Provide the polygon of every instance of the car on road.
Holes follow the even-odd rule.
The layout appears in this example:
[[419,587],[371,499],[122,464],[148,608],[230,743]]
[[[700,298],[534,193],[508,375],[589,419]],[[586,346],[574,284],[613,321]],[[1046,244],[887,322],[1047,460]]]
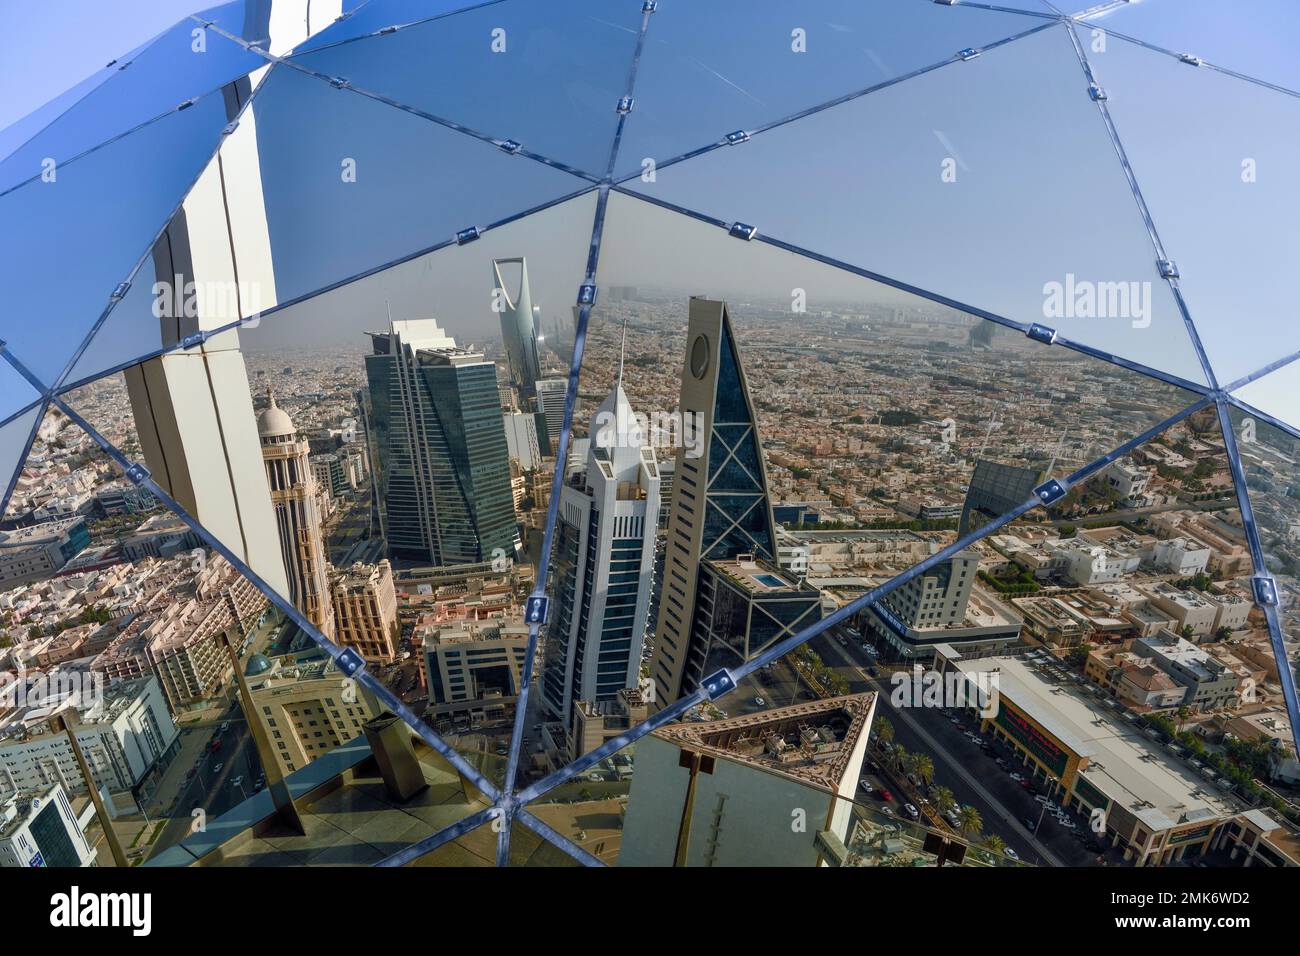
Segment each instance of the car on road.
[[893,809],[887,805],[881,807],[880,810],[884,815],[892,817],[895,815]]
[[1015,771],[1011,771],[1009,774],[1010,779],[1018,783],[1024,781],[1025,779],[1022,775]]
[[762,707],[766,705],[766,701],[764,697],[760,695],[753,697],[753,703],[757,706]]
[[1037,826],[1037,821],[1030,817],[1025,817],[1022,821],[1023,824],[1028,831],[1032,833],[1036,832]]
[[860,781],[860,787],[864,793],[870,794],[874,792],[874,788],[868,780],[864,779]]
[[887,788],[881,788],[878,792],[880,800],[888,802],[893,800],[893,795]]
[[219,774],[224,767],[224,763],[218,763],[213,769],[213,774]]
[[220,725],[219,732],[223,734],[229,730],[230,726],[229,721],[225,721]]
[[245,778],[241,775],[234,778],[231,782],[231,786],[234,788],[238,788],[242,786],[244,779]]
[[906,813],[911,819],[915,820],[919,819],[920,814],[918,809],[912,803],[905,803],[903,808]]
[[1014,861],[1019,861],[1020,857],[1014,849],[1010,847],[1005,847],[1003,852],[1006,857]]

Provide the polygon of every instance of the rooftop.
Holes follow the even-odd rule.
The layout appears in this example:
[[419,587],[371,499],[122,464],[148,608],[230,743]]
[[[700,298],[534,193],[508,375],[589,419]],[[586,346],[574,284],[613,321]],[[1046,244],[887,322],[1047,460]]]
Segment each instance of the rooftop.
[[1153,827],[1161,830],[1193,819],[1232,815],[1235,806],[1221,796],[1212,785],[1169,757],[1133,724],[1119,718],[1079,692],[1077,687],[1057,681],[1026,660],[1008,655],[954,662],[962,671],[998,671],[998,693],[1055,736],[1065,747],[1090,760],[1082,777]]

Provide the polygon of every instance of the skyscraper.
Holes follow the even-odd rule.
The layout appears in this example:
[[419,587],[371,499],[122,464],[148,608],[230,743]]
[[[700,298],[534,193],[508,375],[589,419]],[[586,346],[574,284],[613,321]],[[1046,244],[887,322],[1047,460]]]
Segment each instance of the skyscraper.
[[268,405],[257,417],[258,432],[289,588],[288,598],[325,636],[333,636],[333,616],[328,587],[328,572],[316,479],[309,461],[309,441],[299,438],[291,418],[277,405],[273,392],[267,388]]
[[394,321],[387,332],[370,332],[374,353],[365,357],[368,385],[366,403],[376,511],[389,552],[394,558],[436,565],[492,560],[493,554],[512,555],[520,543],[511,493],[508,447],[502,419],[494,364],[479,353],[462,349],[431,320]]
[[537,383],[537,392],[538,400],[545,423],[545,438],[539,430],[539,441],[545,455],[554,454],[562,429],[568,382],[565,378],[551,378],[542,380]]
[[584,467],[570,472],[561,493],[556,568],[560,605],[554,627],[549,632],[543,682],[543,701],[549,716],[569,727],[574,701],[611,701],[622,689],[636,686],[652,591],[655,556],[655,537],[660,494],[658,468],[654,450],[646,444],[622,386],[621,367],[618,382],[591,419],[589,453]]
[[[670,703],[696,686],[714,649],[717,636],[728,630],[728,644],[741,655],[755,652],[798,626],[806,626],[821,617],[817,591],[788,582],[778,568],[775,528],[754,412],[725,302],[694,297],[690,300],[686,359],[681,379],[680,404],[685,438],[676,459],[664,581],[651,668],[658,704]],[[728,591],[727,607],[717,604],[722,592],[714,585],[723,580],[739,583]],[[761,624],[759,641],[748,630]],[[774,602],[770,611],[761,611],[757,605]]]
[[[518,390],[524,405],[529,405],[536,394],[537,382],[540,376],[540,363],[538,354],[536,318],[528,283],[526,259],[518,257],[492,260],[495,296],[494,307],[499,311],[503,338],[511,381]],[[520,269],[520,281],[517,294],[512,298],[506,288],[506,284],[500,266],[517,264]]]

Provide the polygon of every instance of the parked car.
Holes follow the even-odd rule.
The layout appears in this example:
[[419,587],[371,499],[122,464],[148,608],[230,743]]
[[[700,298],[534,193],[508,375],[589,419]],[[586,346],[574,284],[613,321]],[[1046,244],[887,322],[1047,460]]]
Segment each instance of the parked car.
[[1026,817],[1021,821],[1027,830],[1032,833],[1036,831],[1037,827],[1037,821],[1030,817]]
[[218,763],[213,769],[213,774],[215,775],[220,773],[224,767],[224,763]]
[[881,788],[879,791],[879,798],[883,801],[893,801],[893,794],[886,788]]
[[864,779],[860,781],[860,786],[863,792],[869,794],[873,793],[874,789],[868,780]]
[[906,813],[911,819],[915,820],[919,819],[920,814],[918,809],[912,803],[905,803],[903,808]]
[[1005,847],[1003,852],[1006,857],[1014,861],[1019,861],[1020,858],[1015,850],[1010,847]]

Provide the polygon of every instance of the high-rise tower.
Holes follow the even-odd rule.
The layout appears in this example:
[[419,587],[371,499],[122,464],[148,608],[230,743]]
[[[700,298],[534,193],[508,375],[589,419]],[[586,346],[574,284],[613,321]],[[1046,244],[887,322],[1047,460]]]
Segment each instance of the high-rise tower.
[[495,365],[476,352],[458,348],[434,320],[392,321],[387,332],[370,332],[374,353],[365,357],[368,385],[366,403],[376,511],[390,553],[394,558],[436,565],[476,562],[514,554],[520,543],[512,497],[508,447],[501,413]]
[[622,387],[622,369],[617,383],[591,419],[589,452],[585,464],[568,474],[561,494],[556,565],[557,591],[562,597],[554,626],[549,631],[543,681],[543,702],[549,717],[569,727],[575,701],[611,701],[623,688],[636,687],[651,598],[655,558],[655,540],[660,493],[658,467],[654,451],[648,446]]
[[333,614],[328,588],[328,571],[316,480],[309,462],[309,442],[299,438],[292,420],[276,403],[273,392],[267,388],[268,405],[257,417],[258,432],[289,588],[288,598],[326,636],[333,637]]
[[[500,314],[501,328],[511,382],[519,389],[522,405],[531,409],[531,404],[536,395],[536,387],[540,374],[540,362],[538,353],[536,318],[528,283],[526,258],[493,259],[494,307]],[[518,264],[520,271],[520,281],[517,294],[512,298],[506,288],[506,284],[500,266]]]
[[683,419],[684,441],[677,454],[668,527],[666,560],[651,671],[658,705],[668,704],[693,689],[723,644],[739,658],[748,657],[774,641],[821,618],[819,596],[814,589],[791,581],[779,570],[774,521],[754,411],[725,302],[694,297],[690,300],[686,358],[682,374],[679,406]]

